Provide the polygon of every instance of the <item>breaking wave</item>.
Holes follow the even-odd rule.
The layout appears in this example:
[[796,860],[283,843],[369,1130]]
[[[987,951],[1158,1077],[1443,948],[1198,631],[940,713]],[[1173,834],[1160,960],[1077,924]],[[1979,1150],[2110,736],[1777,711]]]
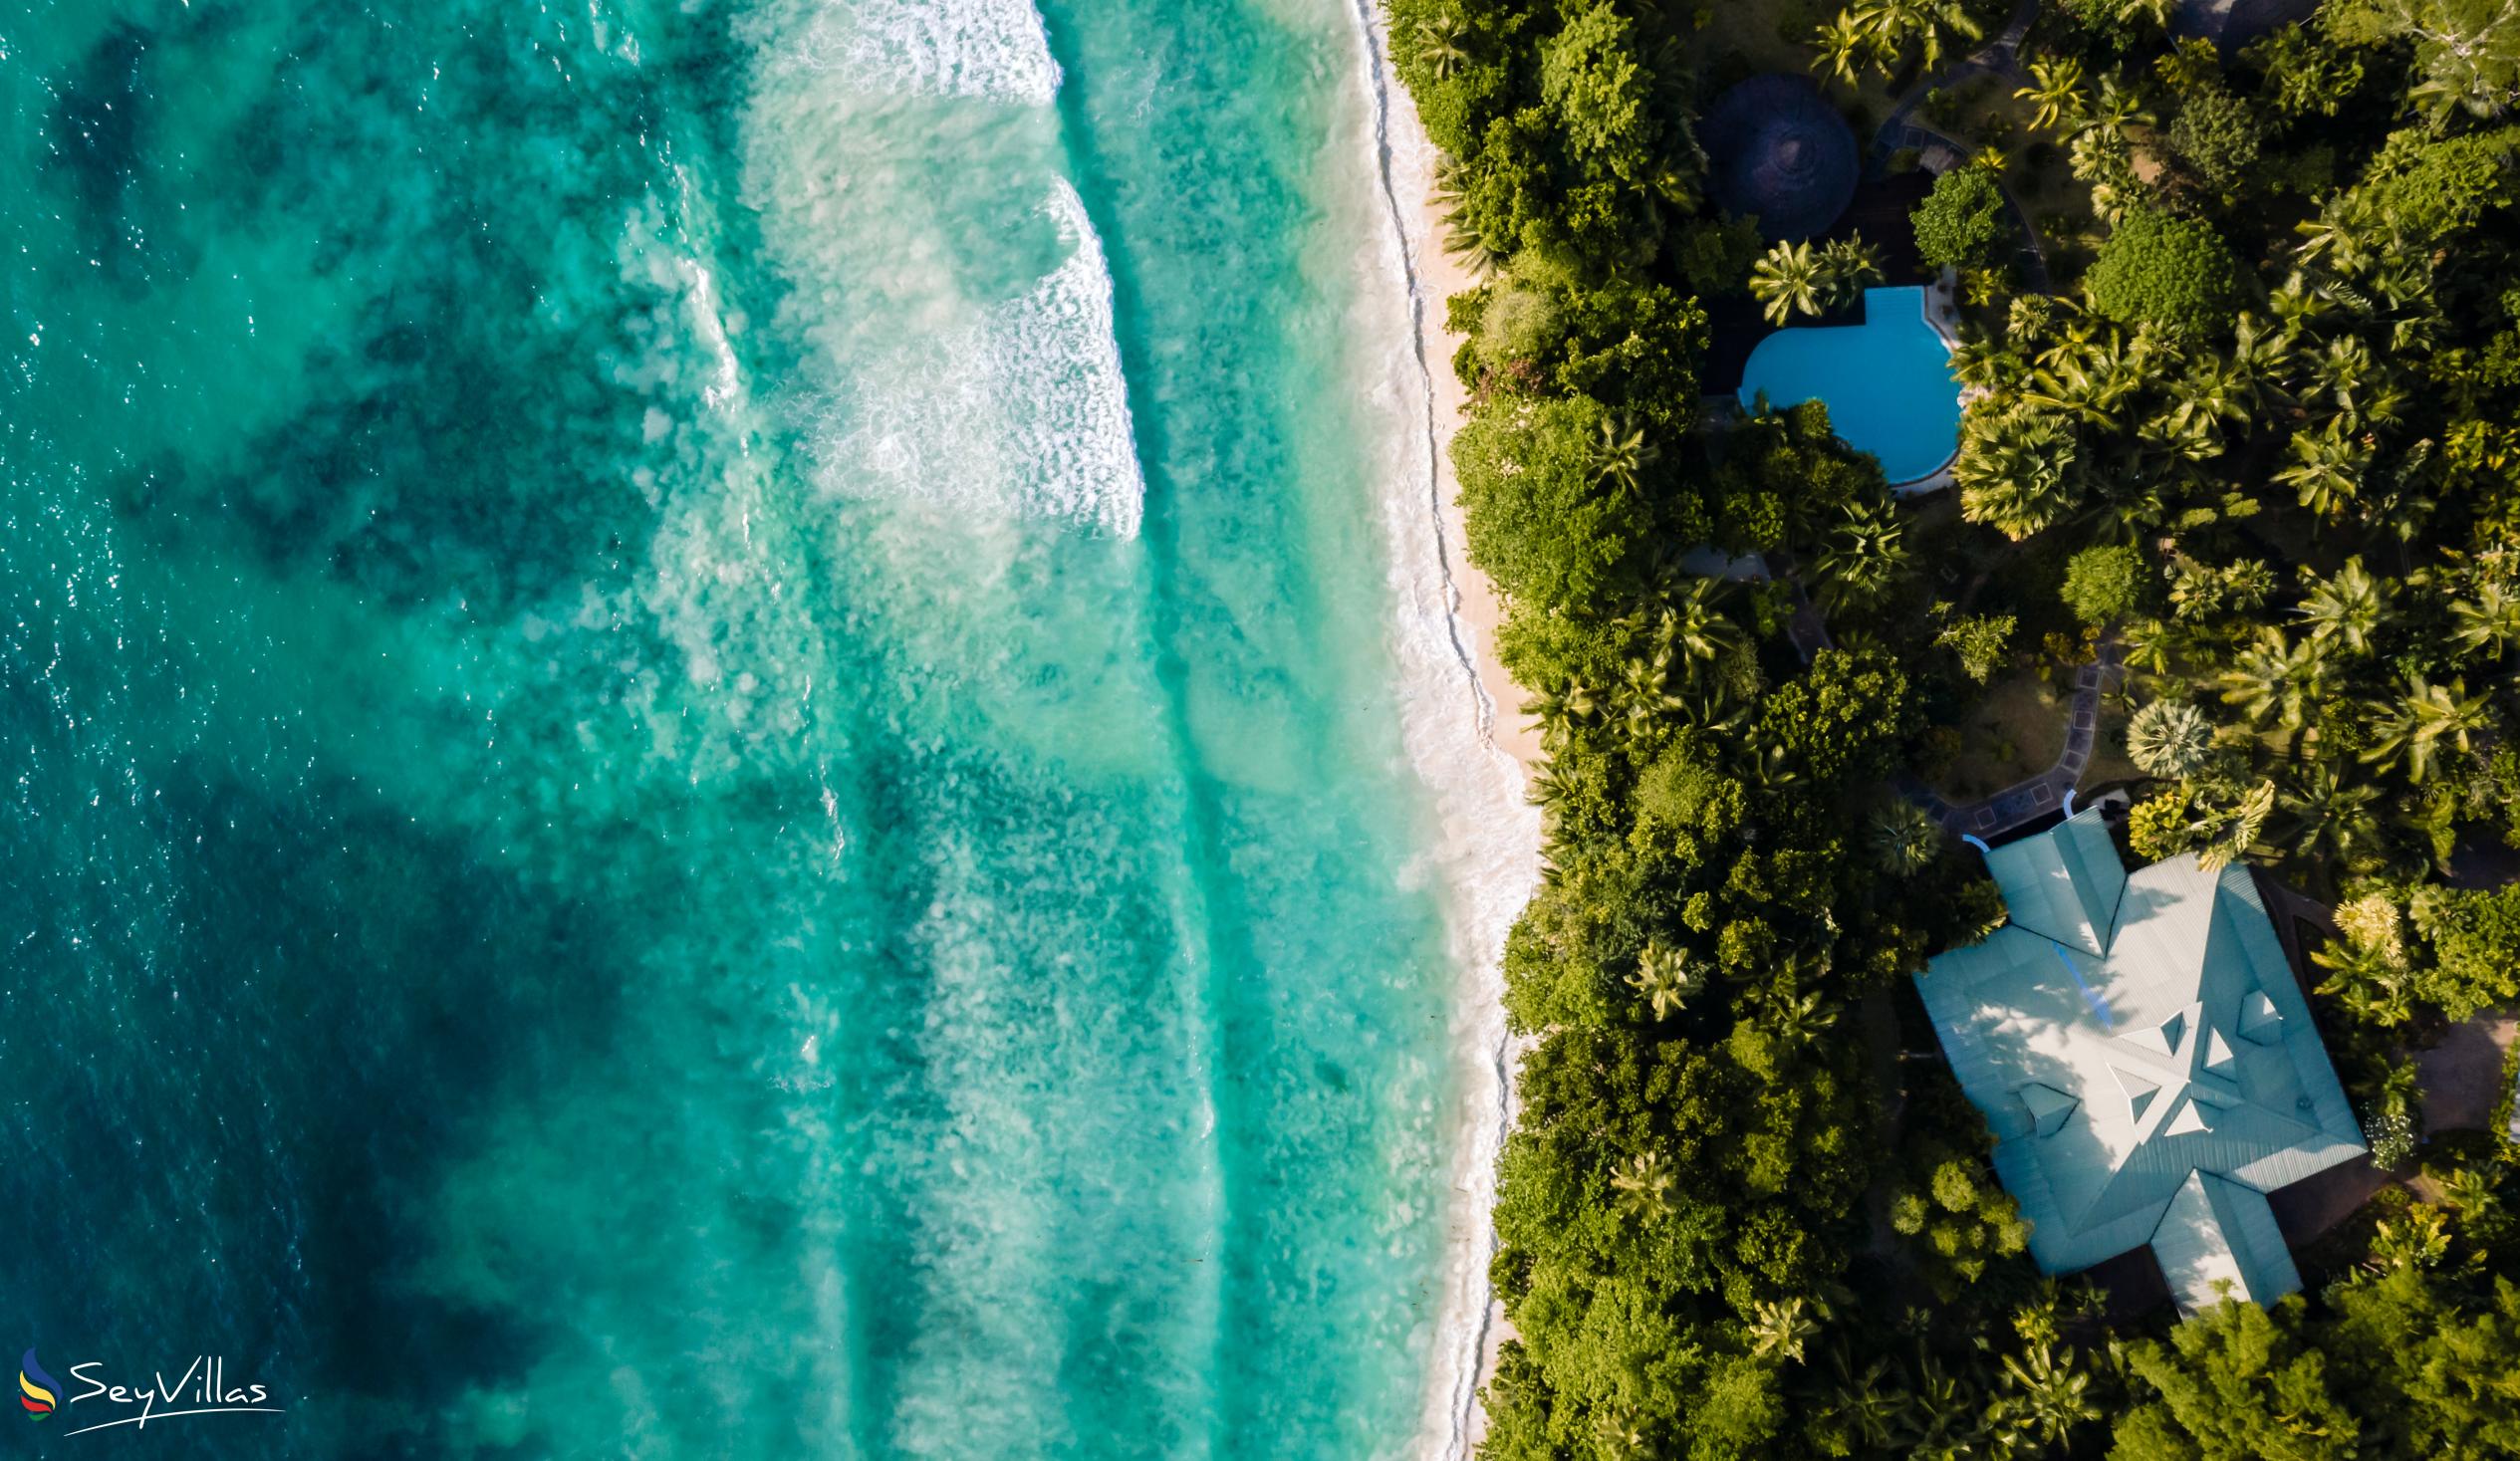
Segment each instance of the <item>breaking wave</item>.
[[974,327],[948,339],[931,357],[869,397],[855,424],[818,448],[823,485],[845,495],[922,501],[995,515],[1061,520],[1116,537],[1135,537],[1141,521],[1144,487],[1114,324],[1113,282],[1099,237],[1073,184],[1059,178],[1042,208],[1073,252],[1026,294],[989,308]]
[[844,71],[870,89],[1048,106],[1055,100],[1062,74],[1050,52],[1042,20],[1028,0],[840,0],[814,25],[801,60],[819,71]]

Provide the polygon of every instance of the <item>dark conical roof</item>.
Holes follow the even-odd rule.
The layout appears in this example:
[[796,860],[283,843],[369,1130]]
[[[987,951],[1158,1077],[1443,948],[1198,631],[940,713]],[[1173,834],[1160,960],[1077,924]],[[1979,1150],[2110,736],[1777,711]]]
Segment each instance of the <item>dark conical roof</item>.
[[1765,239],[1800,240],[1826,231],[1846,209],[1858,181],[1859,155],[1852,129],[1807,78],[1778,73],[1756,76],[1735,86],[1718,99],[1700,126],[1700,138],[1711,164],[1714,198],[1729,212],[1757,217]]

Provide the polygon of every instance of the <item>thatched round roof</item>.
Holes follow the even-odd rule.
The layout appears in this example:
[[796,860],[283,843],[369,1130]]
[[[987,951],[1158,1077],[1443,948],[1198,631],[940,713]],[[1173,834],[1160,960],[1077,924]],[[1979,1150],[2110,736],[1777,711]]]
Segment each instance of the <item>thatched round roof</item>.
[[1826,231],[1842,214],[1853,196],[1860,170],[1856,139],[1845,121],[1807,78],[1779,73],[1757,76],[1736,85],[1719,98],[1700,125],[1699,137],[1711,164],[1714,199],[1730,212],[1757,217],[1763,236],[1770,240],[1800,240]]

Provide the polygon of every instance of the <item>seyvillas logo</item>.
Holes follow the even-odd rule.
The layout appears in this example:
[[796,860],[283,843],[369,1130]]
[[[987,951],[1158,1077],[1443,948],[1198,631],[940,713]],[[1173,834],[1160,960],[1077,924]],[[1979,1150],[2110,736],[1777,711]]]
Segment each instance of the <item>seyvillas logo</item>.
[[42,1420],[54,1412],[58,1401],[58,1383],[38,1363],[35,1351],[31,1346],[23,1355],[19,1380],[22,1407],[36,1420]]
[[36,1420],[70,1406],[70,1420],[83,1423],[65,1432],[65,1437],[126,1426],[144,1430],[151,1422],[205,1415],[286,1413],[269,1402],[270,1392],[262,1383],[234,1383],[223,1356],[196,1356],[171,1378],[163,1369],[151,1373],[146,1384],[119,1382],[105,1374],[105,1361],[91,1360],[70,1365],[67,1370],[75,1387],[69,1393],[39,1365],[31,1347],[22,1358],[19,1385],[22,1407]]

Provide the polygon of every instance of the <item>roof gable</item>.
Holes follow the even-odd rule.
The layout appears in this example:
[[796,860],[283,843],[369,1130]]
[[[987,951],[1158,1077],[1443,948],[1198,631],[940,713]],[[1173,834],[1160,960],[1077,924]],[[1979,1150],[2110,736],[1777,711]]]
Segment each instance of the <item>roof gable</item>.
[[[2123,873],[2105,828],[2078,816],[2053,833],[1990,853],[2033,892],[2013,901],[2013,921],[1980,945],[1939,956],[1917,984],[1957,1079],[1990,1122],[1998,1172],[2032,1224],[2031,1254],[2047,1272],[2071,1272],[2152,1240],[2175,1202],[2188,1203],[2171,1235],[2203,1233],[2196,1203],[2224,1229],[2242,1220],[2213,1186],[2181,1199],[2198,1175],[2256,1198],[2362,1152],[2364,1141],[2246,868],[2205,869],[2190,855]],[[2275,1238],[2276,1256],[2246,1256],[2251,1297],[2291,1269]]]
[[2108,950],[2127,878],[2108,834],[2096,811],[2086,811],[2045,835],[2008,844],[1987,853],[1988,867],[2003,893],[2012,921],[2027,930],[2096,956]]

